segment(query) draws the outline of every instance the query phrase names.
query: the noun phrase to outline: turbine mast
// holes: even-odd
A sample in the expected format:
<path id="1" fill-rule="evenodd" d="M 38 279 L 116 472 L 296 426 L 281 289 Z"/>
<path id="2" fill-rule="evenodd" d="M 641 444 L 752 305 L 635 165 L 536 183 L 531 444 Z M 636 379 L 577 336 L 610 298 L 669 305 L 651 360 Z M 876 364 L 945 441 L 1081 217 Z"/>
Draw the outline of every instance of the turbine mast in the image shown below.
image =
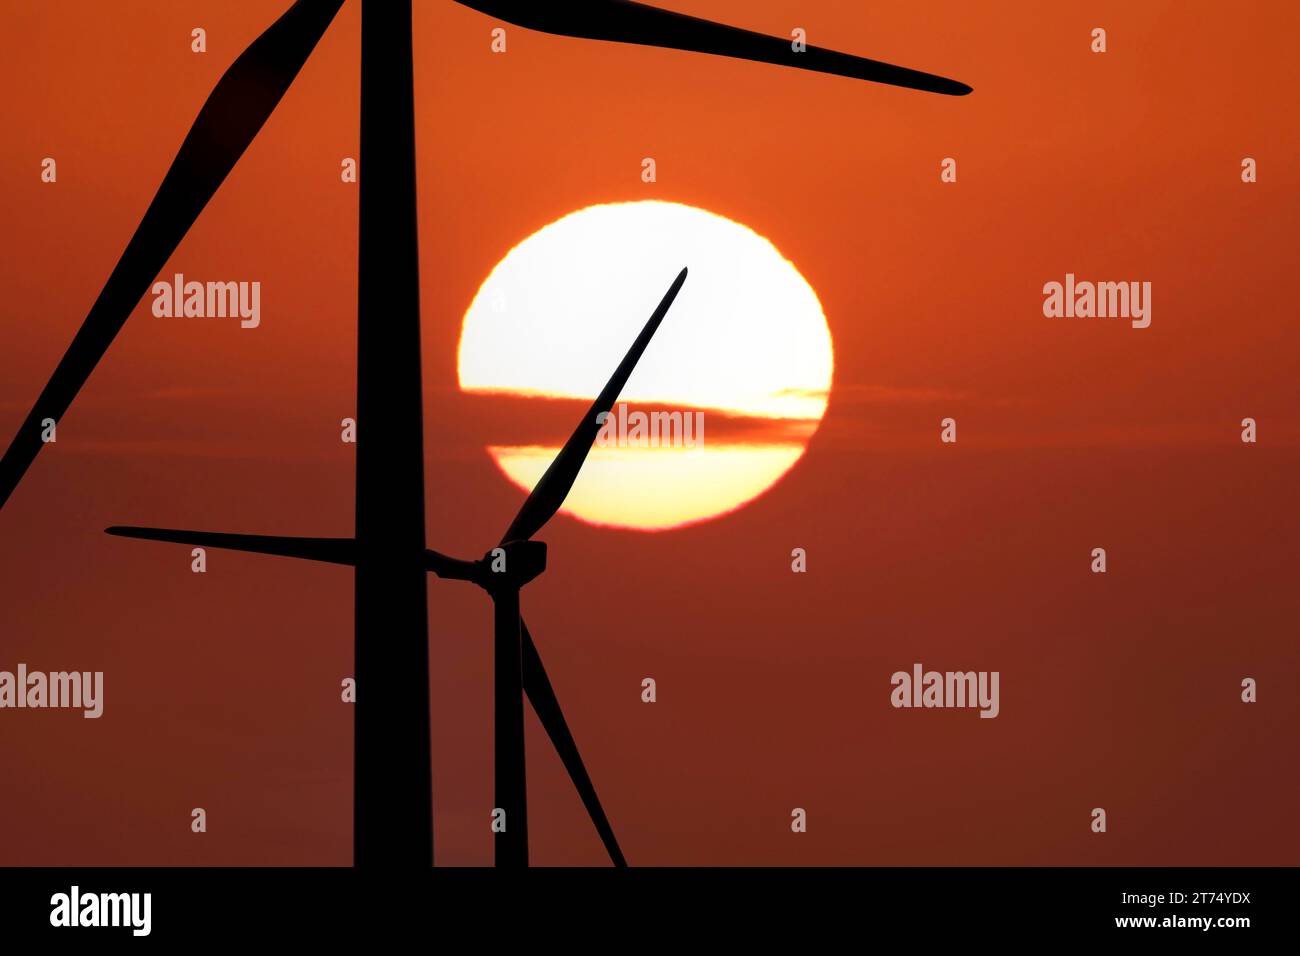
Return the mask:
<path id="1" fill-rule="evenodd" d="M 411 0 L 362 0 L 360 216 L 359 220 L 355 615 L 357 700 L 355 704 L 354 865 L 368 867 L 431 866 L 433 849 L 423 455 L 423 438 L 411 15 Z"/>

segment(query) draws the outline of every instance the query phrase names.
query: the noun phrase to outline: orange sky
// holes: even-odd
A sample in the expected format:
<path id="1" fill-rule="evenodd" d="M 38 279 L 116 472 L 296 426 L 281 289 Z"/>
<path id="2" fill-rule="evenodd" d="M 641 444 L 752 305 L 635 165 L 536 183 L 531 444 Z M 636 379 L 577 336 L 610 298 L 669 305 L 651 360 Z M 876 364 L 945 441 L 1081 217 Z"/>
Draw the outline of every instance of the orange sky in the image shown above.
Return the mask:
<path id="1" fill-rule="evenodd" d="M 796 0 L 675 0 L 671 8 L 865 55 L 970 82 L 973 95 L 951 99 L 703 56 L 508 31 L 508 54 L 490 54 L 491 19 L 446 0 L 416 0 L 415 56 L 430 546 L 472 557 L 493 543 L 522 499 L 482 448 L 509 438 L 503 416 L 546 412 L 455 393 L 459 319 L 493 264 L 537 227 L 588 204 L 655 197 L 702 206 L 768 236 L 815 287 L 835 338 L 835 381 L 827 416 L 802 462 L 756 504 L 715 522 L 657 536 L 593 528 L 559 517 L 546 531 L 551 568 L 524 592 L 525 614 L 629 861 L 635 864 L 1281 864 L 1297 860 L 1297 516 L 1293 496 L 1300 456 L 1294 292 L 1300 11 L 1294 4 L 953 2 L 801 3 Z M 277 110 L 162 273 L 262 281 L 262 326 L 152 317 L 146 296 L 0 517 L 0 668 L 105 670 L 105 717 L 48 711 L 0 711 L 0 864 L 348 864 L 351 845 L 351 715 L 337 697 L 352 656 L 351 571 L 212 551 L 206 576 L 189 573 L 188 549 L 109 538 L 100 529 L 118 523 L 288 534 L 350 535 L 354 465 L 337 423 L 354 412 L 357 188 L 339 182 L 339 159 L 358 154 L 359 4 L 348 1 Z M 141 1 L 0 7 L 0 222 L 0 433 L 7 442 L 87 313 L 215 80 L 288 3 Z M 429 605 L 438 862 L 491 862 L 491 607 L 477 591 L 433 581 Z M 534 721 L 528 751 L 534 861 L 601 864 L 604 852 Z M 937 668 L 1001 671 L 1001 716 L 890 709 L 889 675 L 918 661 Z M 1153 282 L 1153 325 L 1043 318 L 1042 285 L 1065 276 Z M 937 422 L 956 417 L 960 443 L 941 447 Z M 1109 551 L 1108 575 L 1087 573 L 1091 548 Z M 1237 440 L 1243 416 L 1260 421 L 1257 446 Z M 1259 704 L 1239 703 L 1241 677 L 1259 680 Z M 1109 833 L 1088 832 L 1092 807 L 1108 808 Z M 1092 27 L 1108 29 L 1109 53 L 1088 52 Z M 209 834 L 189 833 L 194 806 L 209 810 Z M 1240 183 L 1241 157 L 1258 159 L 1259 183 Z M 808 574 L 789 572 L 791 548 L 808 549 Z M 808 809 L 808 833 L 790 833 L 790 808 Z M 958 159 L 959 182 L 938 182 L 944 156 Z M 58 183 L 39 182 L 42 157 L 58 159 Z M 208 53 L 190 53 L 192 27 L 208 30 Z M 644 676 L 658 680 L 658 703 L 640 703 Z M 658 182 L 640 182 L 642 157 L 656 157 Z"/>

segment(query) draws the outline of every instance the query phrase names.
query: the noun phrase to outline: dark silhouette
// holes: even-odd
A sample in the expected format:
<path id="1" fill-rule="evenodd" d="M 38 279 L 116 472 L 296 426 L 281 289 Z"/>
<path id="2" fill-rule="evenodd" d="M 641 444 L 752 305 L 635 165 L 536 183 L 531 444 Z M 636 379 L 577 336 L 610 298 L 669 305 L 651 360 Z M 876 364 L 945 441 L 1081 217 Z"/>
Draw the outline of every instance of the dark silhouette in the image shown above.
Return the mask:
<path id="1" fill-rule="evenodd" d="M 522 684 L 520 589 L 545 569 L 545 544 L 529 541 L 559 510 L 573 485 L 600 428 L 600 414 L 608 413 L 686 279 L 687 269 L 683 268 L 602 391 L 523 504 L 501 540 L 506 559 L 504 574 L 494 573 L 489 553 L 487 580 L 477 580 L 493 597 L 495 608 L 495 746 L 497 806 L 506 810 L 507 829 L 497 837 L 497 865 L 528 865 Z M 601 833 L 616 865 L 622 861 L 612 834 Z"/>
<path id="2" fill-rule="evenodd" d="M 42 447 L 40 422 L 46 418 L 59 421 L 128 318 L 206 205 L 265 123 L 340 7 L 343 0 L 300 0 L 249 46 L 226 71 L 200 111 L 138 227 L 82 325 L 0 462 L 0 508 L 5 504 Z"/>
<path id="3" fill-rule="evenodd" d="M 561 508 L 578 475 L 601 426 L 600 413 L 608 413 L 684 283 L 688 270 L 681 270 L 614 373 L 523 504 L 496 548 L 476 562 L 466 561 L 421 548 L 416 561 L 422 587 L 426 569 L 443 578 L 473 582 L 487 591 L 494 601 L 495 739 L 496 807 L 506 811 L 506 829 L 495 837 L 497 866 L 528 865 L 523 696 L 526 690 L 573 779 L 614 864 L 626 864 L 594 791 L 520 615 L 520 589 L 545 570 L 546 546 L 530 540 Z M 114 526 L 105 530 L 113 535 L 310 559 L 357 566 L 358 576 L 369 558 L 359 538 L 286 538 L 150 528 Z M 359 722 L 356 745 L 393 759 L 403 752 L 384 753 L 389 741 L 365 734 Z M 358 529 L 366 506 L 357 483 Z M 358 646 L 367 624 L 357 612 Z M 381 680 L 385 695 L 393 693 L 393 682 L 386 676 Z M 366 686 L 358 675 L 358 708 Z M 428 728 L 427 695 L 419 698 L 426 708 L 424 727 Z M 363 795 L 358 765 L 357 800 Z M 407 654 L 400 663 L 410 665 L 415 654 Z M 357 607 L 362 608 L 362 591 L 358 584 Z M 416 675 L 427 688 L 425 670 Z"/>
<path id="4" fill-rule="evenodd" d="M 964 95 L 973 91 L 969 85 L 930 74 L 810 45 L 800 52 L 794 49 L 790 38 L 774 37 L 626 0 L 455 0 L 465 6 L 524 27 L 548 33 L 713 54 L 797 68 L 946 95 Z"/>
<path id="5" fill-rule="evenodd" d="M 355 625 L 355 674 L 359 696 L 368 692 L 369 700 L 355 709 L 354 866 L 433 863 L 431 740 L 429 699 L 427 582 L 423 564 L 425 545 L 423 407 L 421 368 L 412 46 L 410 1 L 362 5 L 360 136 L 361 159 L 379 175 L 360 177 L 358 292 Z"/>
<path id="6" fill-rule="evenodd" d="M 599 411 L 608 411 L 686 277 L 683 269 L 603 392 L 525 502 L 501 541 L 506 570 L 494 572 L 492 554 L 474 563 L 425 549 L 422 413 L 410 0 L 362 0 L 361 149 L 369 165 L 386 173 L 361 179 L 358 320 L 358 422 L 355 538 L 302 538 L 114 527 L 111 534 L 354 565 L 357 682 L 354 856 L 357 865 L 429 865 L 433 858 L 425 572 L 478 583 L 495 601 L 497 804 L 507 811 L 506 831 L 497 840 L 498 864 L 527 863 L 522 687 L 565 766 L 615 865 L 626 864 L 519 609 L 519 590 L 545 568 L 545 545 L 529 540 L 561 507 L 595 437 Z M 299 0 L 233 62 L 204 105 L 132 238 L 66 353 L 0 462 L 0 507 L 7 501 L 41 448 L 42 419 L 60 420 L 150 284 L 282 97 L 343 1 Z M 545 32 L 732 56 L 951 95 L 970 93 L 969 86 L 932 75 L 811 46 L 797 53 L 787 41 L 623 0 L 573 0 L 551 3 L 457 0 L 475 9 Z"/>

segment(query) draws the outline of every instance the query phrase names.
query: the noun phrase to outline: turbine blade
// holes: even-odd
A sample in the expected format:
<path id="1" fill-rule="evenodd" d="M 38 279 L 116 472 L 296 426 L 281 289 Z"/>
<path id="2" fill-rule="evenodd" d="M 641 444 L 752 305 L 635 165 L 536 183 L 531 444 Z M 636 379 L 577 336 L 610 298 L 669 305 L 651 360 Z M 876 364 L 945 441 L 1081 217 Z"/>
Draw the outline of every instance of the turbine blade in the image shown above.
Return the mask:
<path id="1" fill-rule="evenodd" d="M 125 526 L 113 526 L 106 529 L 106 533 L 118 536 L 296 558 L 350 566 L 355 564 L 355 543 L 353 538 L 318 538 L 237 534 Z"/>
<path id="2" fill-rule="evenodd" d="M 473 581 L 477 580 L 478 568 L 475 563 L 454 558 L 426 548 L 424 552 L 425 571 L 433 572 L 439 578 L 454 580 Z"/>
<path id="3" fill-rule="evenodd" d="M 627 864 L 583 762 L 525 622 L 520 617 L 523 685 L 534 710 L 564 765 L 614 865 L 625 868 Z"/>
<path id="4" fill-rule="evenodd" d="M 317 538 L 236 534 L 124 526 L 113 526 L 105 529 L 108 534 L 124 537 L 298 558 L 351 566 L 355 566 L 355 540 L 351 538 Z M 451 557 L 430 549 L 424 549 L 425 569 L 444 579 L 475 581 L 476 567 L 474 563 Z"/>
<path id="5" fill-rule="evenodd" d="M 502 543 L 531 538 L 558 512 L 571 488 L 601 427 L 597 419 L 600 413 L 609 411 L 685 281 L 687 269 L 683 267 L 604 388 L 530 494 L 502 539 Z"/>
<path id="6" fill-rule="evenodd" d="M 699 52 L 785 66 L 946 95 L 966 95 L 972 88 L 963 83 L 935 75 L 814 46 L 796 53 L 789 38 L 774 37 L 626 0 L 568 0 L 564 2 L 541 3 L 536 0 L 456 0 L 464 5 L 519 26 L 553 34 Z"/>
<path id="7" fill-rule="evenodd" d="M 235 59 L 205 102 L 138 227 L 73 340 L 0 462 L 0 508 L 4 505 L 42 447 L 42 420 L 60 420 L 130 315 L 205 206 L 272 113 L 339 8 L 343 0 L 299 0 Z"/>

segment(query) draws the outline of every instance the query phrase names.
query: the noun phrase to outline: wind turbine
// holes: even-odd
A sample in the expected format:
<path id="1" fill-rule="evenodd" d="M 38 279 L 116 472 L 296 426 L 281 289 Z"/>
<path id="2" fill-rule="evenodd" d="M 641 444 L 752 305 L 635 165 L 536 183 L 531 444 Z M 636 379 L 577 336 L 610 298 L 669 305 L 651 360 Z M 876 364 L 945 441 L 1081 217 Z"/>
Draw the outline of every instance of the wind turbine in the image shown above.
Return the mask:
<path id="1" fill-rule="evenodd" d="M 361 692 L 356 706 L 354 860 L 357 865 L 428 865 L 432 860 L 432 799 L 427 668 L 428 659 L 421 380 L 410 0 L 362 0 L 361 145 L 368 167 L 386 173 L 361 177 L 358 283 L 358 431 L 355 536 L 351 540 L 210 534 L 208 544 L 355 566 L 356 675 L 359 687 L 386 685 L 386 694 Z M 233 62 L 205 103 L 135 233 L 69 347 L 0 461 L 0 506 L 7 501 L 42 447 L 46 420 L 60 420 L 158 273 L 275 108 L 342 4 L 342 0 L 298 0 Z M 971 88 L 954 80 L 811 46 L 797 52 L 788 41 L 624 0 L 456 0 L 464 5 L 527 28 L 576 37 L 658 46 L 760 61 L 948 95 L 964 95 Z M 608 826 L 530 635 L 520 621 L 520 680 L 603 837 Z M 508 621 L 511 589 L 506 586 L 496 616 Z M 616 862 L 622 860 L 610 832 L 605 842 Z M 514 547 L 526 563 L 538 548 Z"/>
<path id="2" fill-rule="evenodd" d="M 423 567 L 442 578 L 469 581 L 482 587 L 494 601 L 494 709 L 496 809 L 505 810 L 505 829 L 496 836 L 497 866 L 528 865 L 523 695 L 526 674 L 545 676 L 535 652 L 526 635 L 520 611 L 520 590 L 546 568 L 546 544 L 530 540 L 561 508 L 601 427 L 602 413 L 609 412 L 687 278 L 685 267 L 677 276 L 604 388 L 530 493 L 496 547 L 476 562 L 457 559 L 426 548 Z M 115 525 L 105 530 L 112 535 L 328 561 L 356 565 L 358 556 L 355 539 L 309 539 L 243 535 Z M 584 769 L 578 788 L 614 864 L 627 865 Z M 582 766 L 575 747 L 569 748 L 577 768 Z M 560 714 L 557 701 L 546 708 Z"/>

